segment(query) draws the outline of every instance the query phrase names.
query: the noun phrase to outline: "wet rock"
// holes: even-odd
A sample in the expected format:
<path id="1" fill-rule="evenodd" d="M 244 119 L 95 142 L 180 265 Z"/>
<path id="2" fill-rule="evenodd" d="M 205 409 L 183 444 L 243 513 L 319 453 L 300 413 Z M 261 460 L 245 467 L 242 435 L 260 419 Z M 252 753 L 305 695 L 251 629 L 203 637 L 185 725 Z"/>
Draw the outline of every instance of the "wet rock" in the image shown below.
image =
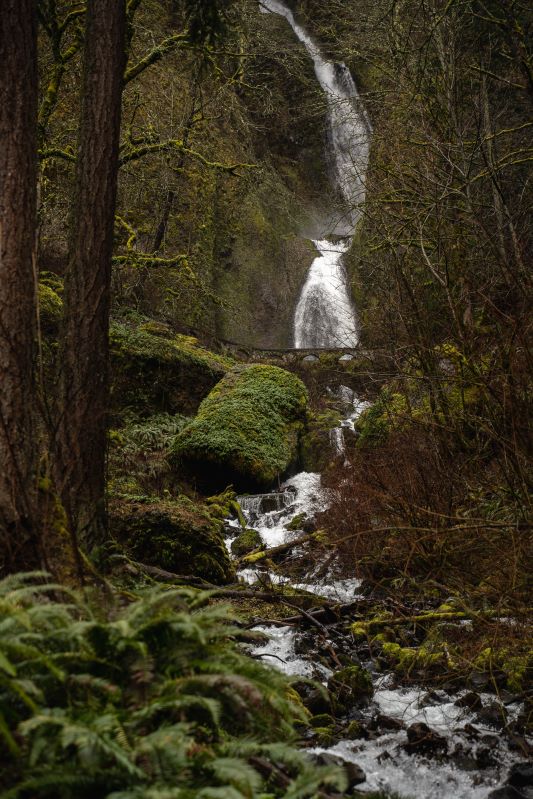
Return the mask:
<path id="1" fill-rule="evenodd" d="M 500 729 L 501 729 L 506 725 L 507 714 L 503 706 L 496 702 L 492 702 L 482 708 L 477 712 L 476 717 L 480 723 Z"/>
<path id="2" fill-rule="evenodd" d="M 405 729 L 405 723 L 399 719 L 380 714 L 376 718 L 376 724 L 377 728 L 387 730 L 398 730 Z"/>
<path id="3" fill-rule="evenodd" d="M 489 687 L 491 679 L 491 674 L 487 671 L 475 671 L 470 674 L 469 683 L 472 688 L 477 691 L 483 690 Z"/>
<path id="4" fill-rule="evenodd" d="M 348 788 L 349 790 L 358 785 L 366 781 L 366 775 L 363 769 L 355 763 L 349 762 L 344 762 L 344 770 L 346 774 L 348 781 Z"/>
<path id="5" fill-rule="evenodd" d="M 432 690 L 426 693 L 419 701 L 419 707 L 423 708 L 428 706 L 433 705 L 443 704 L 449 701 L 448 697 L 445 692 Z"/>
<path id="6" fill-rule="evenodd" d="M 339 711 L 366 701 L 373 695 L 373 688 L 371 676 L 362 666 L 353 664 L 337 671 L 328 679 L 328 688 L 334 699 L 335 705 Z"/>
<path id="7" fill-rule="evenodd" d="M 366 738 L 367 734 L 365 728 L 361 725 L 360 721 L 352 720 L 348 725 L 344 732 L 344 737 L 350 740 L 356 740 L 362 738 Z"/>
<path id="8" fill-rule="evenodd" d="M 480 696 L 475 692 L 471 691 L 457 699 L 454 704 L 459 707 L 467 708 L 471 710 L 479 710 L 482 706 L 482 702 Z"/>
<path id="9" fill-rule="evenodd" d="M 434 754 L 440 752 L 446 752 L 448 747 L 447 740 L 436 732 L 423 722 L 418 722 L 409 726 L 407 730 L 407 736 L 408 742 L 405 746 L 406 751 L 410 754 L 417 754 L 421 753 L 428 754 Z"/>
<path id="10" fill-rule="evenodd" d="M 235 557 L 239 558 L 262 546 L 262 540 L 258 531 L 251 529 L 246 529 L 239 534 L 231 543 L 231 552 Z"/>
<path id="11" fill-rule="evenodd" d="M 493 791 L 488 795 L 487 799 L 529 799 L 525 793 L 519 789 L 509 785 L 507 785 Z"/>
<path id="12" fill-rule="evenodd" d="M 330 714 L 332 710 L 332 705 L 331 698 L 328 691 L 324 689 L 317 688 L 310 691 L 305 695 L 300 694 L 304 705 L 313 715 L 317 715 L 325 713 Z"/>
<path id="13" fill-rule="evenodd" d="M 533 762 L 521 762 L 513 765 L 509 771 L 507 783 L 515 787 L 533 786 Z"/>

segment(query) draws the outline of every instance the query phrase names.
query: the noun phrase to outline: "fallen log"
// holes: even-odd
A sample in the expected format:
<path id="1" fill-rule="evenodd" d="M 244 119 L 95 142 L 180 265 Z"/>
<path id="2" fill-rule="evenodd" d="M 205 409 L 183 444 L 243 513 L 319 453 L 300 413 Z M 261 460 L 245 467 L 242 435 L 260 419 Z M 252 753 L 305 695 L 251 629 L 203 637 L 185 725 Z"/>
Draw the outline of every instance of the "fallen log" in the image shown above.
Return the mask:
<path id="1" fill-rule="evenodd" d="M 311 542 L 316 542 L 325 545 L 330 545 L 325 536 L 324 531 L 319 530 L 295 539 L 283 542 L 283 543 L 268 549 L 257 549 L 242 558 L 239 563 L 239 567 L 257 563 L 262 560 L 271 558 L 284 553 L 293 548 Z"/>

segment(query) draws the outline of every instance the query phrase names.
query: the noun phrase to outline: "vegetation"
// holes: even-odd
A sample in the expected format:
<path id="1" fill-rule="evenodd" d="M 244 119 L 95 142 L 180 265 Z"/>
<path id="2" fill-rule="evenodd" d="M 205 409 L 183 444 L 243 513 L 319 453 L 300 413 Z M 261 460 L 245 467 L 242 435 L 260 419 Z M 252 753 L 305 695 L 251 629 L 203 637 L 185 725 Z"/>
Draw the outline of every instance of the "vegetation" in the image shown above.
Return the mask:
<path id="1" fill-rule="evenodd" d="M 307 393 L 304 384 L 291 373 L 273 366 L 254 365 L 235 369 L 222 380 L 202 403 L 196 419 L 178 435 L 172 447 L 175 463 L 191 468 L 199 481 L 217 488 L 232 482 L 241 489 L 253 487 L 268 488 L 285 473 L 287 469 L 296 459 L 298 437 L 306 411 Z"/>
<path id="2" fill-rule="evenodd" d="M 482 685 L 479 690 L 517 694 L 526 702 L 512 729 L 516 747 L 531 727 L 530 551 L 532 542 L 531 331 L 533 12 L 525 0 L 449 1 L 292 0 L 288 3 L 331 59 L 351 68 L 373 128 L 364 208 L 346 265 L 361 322 L 362 350 L 348 361 L 329 351 L 306 361 L 256 347 L 285 347 L 291 341 L 293 310 L 316 249 L 309 240 L 339 202 L 328 182 L 324 148 L 328 100 L 318 88 L 311 61 L 280 16 L 260 13 L 257 0 L 4 0 L 0 21 L 0 734 L 0 791 L 4 797 L 146 799 L 327 799 L 347 789 L 343 772 L 313 768 L 296 735 L 325 746 L 334 743 L 339 720 L 372 700 L 372 683 L 353 653 L 406 684 Z M 295 538 L 266 549 L 243 515 L 235 491 L 269 490 L 296 467 L 323 472 L 331 507 L 315 519 L 299 513 L 290 526 Z M 276 622 L 287 607 L 322 637 L 317 661 L 335 669 L 327 689 L 292 684 L 248 653 L 257 612 Z M 321 559 L 317 577 L 332 567 L 361 580 L 366 602 L 312 609 L 315 598 L 287 586 L 278 593 L 269 575 L 282 557 L 295 580 L 309 573 L 309 561 Z M 344 384 L 371 401 L 347 436 L 341 459 L 330 442 L 345 410 L 328 389 Z M 229 516 L 241 524 L 230 550 L 243 566 L 266 568 L 256 585 L 240 586 L 222 534 Z M 220 600 L 225 594 L 241 607 L 244 623 Z M 348 739 L 363 736 L 359 719 L 344 728 Z M 305 711 L 306 690 L 318 694 L 318 709 Z M 340 636 L 331 646 L 324 617 Z M 210 594 L 188 586 L 225 585 Z"/>
<path id="3" fill-rule="evenodd" d="M 230 608 L 209 603 L 209 593 L 183 589 L 151 589 L 130 597 L 127 604 L 109 594 L 104 605 L 96 595 L 84 598 L 69 591 L 60 602 L 56 585 L 43 583 L 39 574 L 10 577 L 0 583 L 0 601 L 4 618 L 0 627 L 0 736 L 3 740 L 0 785 L 4 797 L 141 797 L 231 797 L 237 799 L 268 795 L 297 799 L 313 796 L 319 786 L 343 788 L 343 773 L 313 769 L 308 759 L 286 743 L 271 743 L 281 735 L 285 742 L 293 739 L 293 722 L 305 716 L 285 677 L 243 654 L 236 641 L 253 640 L 254 635 L 233 625 Z M 276 775 L 285 775 L 282 788 Z"/>

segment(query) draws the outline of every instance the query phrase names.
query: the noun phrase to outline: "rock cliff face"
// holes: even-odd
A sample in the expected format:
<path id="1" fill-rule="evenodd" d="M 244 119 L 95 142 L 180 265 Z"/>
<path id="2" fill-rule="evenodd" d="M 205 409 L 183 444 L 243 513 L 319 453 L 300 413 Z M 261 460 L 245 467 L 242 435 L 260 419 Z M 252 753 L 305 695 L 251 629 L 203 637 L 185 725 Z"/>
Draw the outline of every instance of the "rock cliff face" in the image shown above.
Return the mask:
<path id="1" fill-rule="evenodd" d="M 304 234 L 319 211 L 327 182 L 324 173 L 324 100 L 317 86 L 309 58 L 283 20 L 260 12 L 258 3 L 237 0 L 222 53 L 212 65 L 201 64 L 198 54 L 186 49 L 168 53 L 126 86 L 123 102 L 122 154 L 116 227 L 115 304 L 132 308 L 150 317 L 166 320 L 184 331 L 201 330 L 248 345 L 279 347 L 290 345 L 295 304 L 314 253 Z M 51 158 L 44 168 L 41 214 L 42 220 L 39 261 L 42 270 L 62 276 L 66 265 L 69 188 L 72 177 L 72 161 Z M 136 13 L 130 58 L 133 64 L 182 25 L 181 19 L 170 19 L 166 4 L 145 0 Z M 46 133 L 49 148 L 60 142 L 67 153 L 76 149 L 65 120 L 77 116 L 76 83 L 65 81 Z M 43 86 L 47 80 L 50 55 L 42 48 Z"/>

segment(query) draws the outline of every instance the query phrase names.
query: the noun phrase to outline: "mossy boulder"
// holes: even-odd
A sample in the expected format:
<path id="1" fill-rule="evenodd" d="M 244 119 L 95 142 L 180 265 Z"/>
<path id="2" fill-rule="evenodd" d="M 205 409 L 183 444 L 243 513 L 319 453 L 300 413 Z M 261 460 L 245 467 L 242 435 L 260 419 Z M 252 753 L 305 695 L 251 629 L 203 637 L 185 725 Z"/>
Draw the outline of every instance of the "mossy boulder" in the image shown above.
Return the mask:
<path id="1" fill-rule="evenodd" d="M 195 338 L 174 333 L 169 327 L 161 323 L 146 321 L 140 324 L 133 320 L 112 321 L 110 332 L 112 375 L 112 404 L 115 412 L 126 409 L 143 416 L 162 412 L 192 414 L 196 411 L 201 401 L 233 365 L 233 361 L 227 357 L 213 353 L 201 347 Z"/>
<path id="2" fill-rule="evenodd" d="M 112 501 L 110 505 L 110 523 L 111 531 L 133 560 L 181 574 L 194 575 L 217 584 L 226 583 L 234 579 L 234 571 L 222 537 L 223 523 L 211 515 L 207 506 L 193 502 L 184 496 L 174 501 L 160 501 L 156 499 L 143 501 Z"/>
<path id="3" fill-rule="evenodd" d="M 260 535 L 256 530 L 250 529 L 246 529 L 231 542 L 231 552 L 235 557 L 239 558 L 262 546 L 262 540 Z"/>
<path id="4" fill-rule="evenodd" d="M 368 671 L 359 665 L 353 664 L 337 671 L 328 679 L 328 688 L 333 699 L 335 709 L 337 713 L 342 713 L 354 706 L 368 701 L 373 696 L 373 687 L 371 677 Z"/>
<path id="5" fill-rule="evenodd" d="M 303 427 L 307 404 L 307 391 L 301 380 L 291 373 L 274 366 L 256 364 L 235 367 L 211 392 L 201 405 L 194 421 L 177 436 L 172 447 L 173 461 L 178 468 L 184 469 L 194 475 L 200 485 L 218 489 L 231 483 L 240 491 L 268 489 L 296 463 L 299 435 Z"/>

